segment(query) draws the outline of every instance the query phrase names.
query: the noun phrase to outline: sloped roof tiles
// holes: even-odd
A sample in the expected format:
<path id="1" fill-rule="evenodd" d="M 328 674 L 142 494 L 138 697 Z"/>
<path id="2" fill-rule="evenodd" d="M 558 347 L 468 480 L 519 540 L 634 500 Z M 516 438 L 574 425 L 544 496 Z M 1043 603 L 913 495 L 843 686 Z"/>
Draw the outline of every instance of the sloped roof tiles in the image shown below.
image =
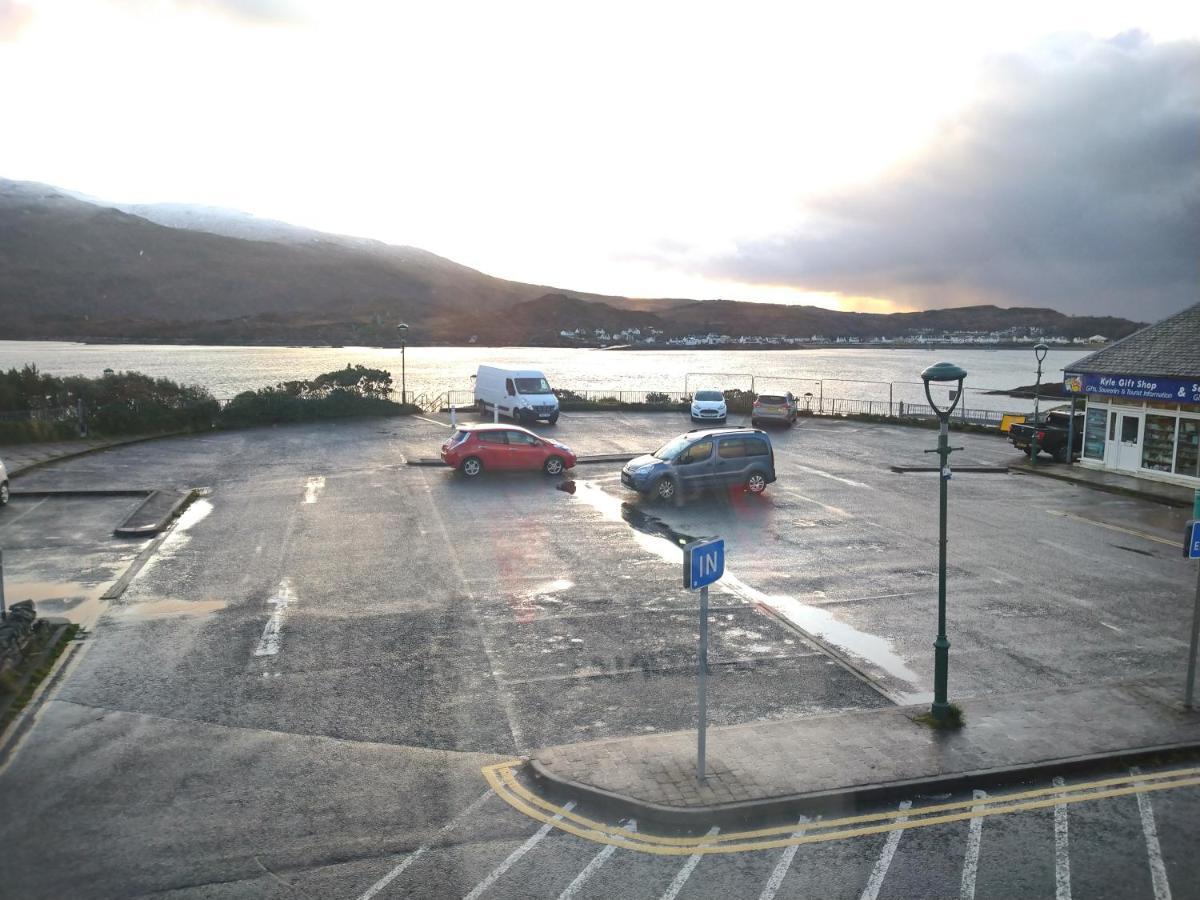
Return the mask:
<path id="1" fill-rule="evenodd" d="M 1175 378 L 1200 378 L 1200 302 L 1176 314 L 1140 330 L 1065 367 L 1065 372 L 1110 375 L 1144 375 Z"/>

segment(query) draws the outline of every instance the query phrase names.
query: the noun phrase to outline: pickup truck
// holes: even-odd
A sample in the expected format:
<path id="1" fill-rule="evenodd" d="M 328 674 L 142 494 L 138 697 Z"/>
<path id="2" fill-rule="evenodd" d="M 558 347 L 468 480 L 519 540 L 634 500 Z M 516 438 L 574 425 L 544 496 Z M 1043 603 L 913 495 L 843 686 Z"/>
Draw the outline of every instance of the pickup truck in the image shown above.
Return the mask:
<path id="1" fill-rule="evenodd" d="M 1039 455 L 1043 452 L 1049 452 L 1056 462 L 1068 462 L 1067 445 L 1071 415 L 1069 409 L 1049 411 L 1043 415 L 1041 423 L 1012 424 L 1009 433 L 1010 440 L 1015 447 L 1024 451 L 1027 455 L 1031 455 L 1033 435 L 1036 430 Z M 1084 417 L 1083 412 L 1077 412 L 1075 418 L 1072 451 L 1076 457 L 1082 449 Z"/>

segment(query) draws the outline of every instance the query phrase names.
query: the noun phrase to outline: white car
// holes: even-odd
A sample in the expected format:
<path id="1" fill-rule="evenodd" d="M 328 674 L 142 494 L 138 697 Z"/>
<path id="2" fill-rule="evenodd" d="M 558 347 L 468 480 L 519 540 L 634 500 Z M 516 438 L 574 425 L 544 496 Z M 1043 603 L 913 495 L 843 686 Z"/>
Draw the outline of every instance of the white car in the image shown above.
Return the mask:
<path id="1" fill-rule="evenodd" d="M 10 491 L 9 476 L 2 460 L 0 460 L 0 506 L 6 505 L 10 498 Z"/>
<path id="2" fill-rule="evenodd" d="M 725 423 L 727 418 L 727 406 L 724 394 L 719 390 L 713 389 L 697 390 L 693 397 L 690 410 L 691 419 L 695 422 L 697 421 Z"/>

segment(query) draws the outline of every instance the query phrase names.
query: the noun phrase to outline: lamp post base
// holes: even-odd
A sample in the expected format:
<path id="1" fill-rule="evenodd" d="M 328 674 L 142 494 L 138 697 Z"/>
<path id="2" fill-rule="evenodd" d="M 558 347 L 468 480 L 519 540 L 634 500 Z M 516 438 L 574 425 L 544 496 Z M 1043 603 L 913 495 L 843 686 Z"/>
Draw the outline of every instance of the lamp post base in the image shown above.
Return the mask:
<path id="1" fill-rule="evenodd" d="M 942 722 L 948 717 L 951 705 L 948 701 L 948 654 L 950 643 L 944 635 L 940 635 L 935 641 L 934 700 L 931 707 L 931 714 L 935 721 Z"/>

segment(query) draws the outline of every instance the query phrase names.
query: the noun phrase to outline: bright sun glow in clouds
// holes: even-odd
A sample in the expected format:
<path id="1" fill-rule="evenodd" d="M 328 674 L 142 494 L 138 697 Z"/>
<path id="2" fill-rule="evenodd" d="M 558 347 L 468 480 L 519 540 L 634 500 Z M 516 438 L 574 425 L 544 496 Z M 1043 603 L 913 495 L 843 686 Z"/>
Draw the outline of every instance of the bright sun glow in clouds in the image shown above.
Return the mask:
<path id="1" fill-rule="evenodd" d="M 0 0 L 0 83 L 5 84 L 0 176 L 46 182 L 108 199 L 133 202 L 177 201 L 235 208 L 312 227 L 416 245 L 502 277 L 608 293 L 856 304 L 833 293 L 715 278 L 703 272 L 702 261 L 805 222 L 807 199 L 868 181 L 920 151 L 944 117 L 972 99 L 981 61 L 1065 30 L 1105 37 L 1136 27 L 1158 40 L 1196 37 L 1186 5 L 1046 4 L 850 4 L 471 4 L 293 3 L 286 0 L 129 0 L 27 3 Z"/>

